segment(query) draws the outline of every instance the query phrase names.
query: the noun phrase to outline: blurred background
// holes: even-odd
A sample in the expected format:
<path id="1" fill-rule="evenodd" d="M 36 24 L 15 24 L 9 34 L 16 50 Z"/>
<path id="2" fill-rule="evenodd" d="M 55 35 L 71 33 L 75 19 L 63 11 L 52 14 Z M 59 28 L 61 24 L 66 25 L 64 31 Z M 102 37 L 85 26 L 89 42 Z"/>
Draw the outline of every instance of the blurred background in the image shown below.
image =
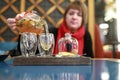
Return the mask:
<path id="1" fill-rule="evenodd" d="M 26 11 L 36 10 L 41 17 L 45 19 L 46 19 L 47 22 L 49 27 L 57 27 L 61 24 L 63 17 L 63 16 L 66 6 L 71 2 L 76 0 L 2 0 L 0 3 L 0 51 L 5 50 L 10 50 L 16 48 L 18 39 L 19 33 L 10 29 L 7 25 L 7 18 L 12 17 L 10 18 L 17 16 L 15 15 L 21 12 Z M 109 54 L 110 54 L 112 58 L 117 56 L 119 55 L 115 55 L 114 57 L 113 53 L 118 54 L 120 54 L 120 49 L 119 45 L 120 39 L 119 33 L 120 35 L 120 28 L 119 30 L 120 25 L 119 23 L 120 5 L 119 7 L 120 0 L 80 0 L 85 3 L 87 3 L 86 4 L 88 8 L 88 28 L 91 34 L 93 42 L 93 48 L 94 52 L 96 47 L 100 46 L 96 44 L 95 41 L 96 40 L 94 28 L 96 28 L 93 26 L 97 25 L 98 30 L 100 34 L 100 39 L 103 51 L 106 52 L 110 52 L 108 53 L 104 53 L 108 56 L 102 56 L 104 57 L 108 57 L 110 58 Z M 96 51 L 95 54 L 97 54 Z M 96 57 L 98 57 L 97 55 Z"/>

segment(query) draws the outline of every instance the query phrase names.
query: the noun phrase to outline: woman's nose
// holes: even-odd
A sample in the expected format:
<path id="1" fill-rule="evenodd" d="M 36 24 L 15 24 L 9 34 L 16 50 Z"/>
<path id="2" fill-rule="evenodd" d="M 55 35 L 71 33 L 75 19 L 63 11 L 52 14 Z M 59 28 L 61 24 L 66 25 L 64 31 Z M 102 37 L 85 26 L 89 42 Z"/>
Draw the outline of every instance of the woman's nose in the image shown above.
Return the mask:
<path id="1" fill-rule="evenodd" d="M 76 19 L 77 17 L 77 15 L 75 13 L 73 16 L 73 19 Z"/>

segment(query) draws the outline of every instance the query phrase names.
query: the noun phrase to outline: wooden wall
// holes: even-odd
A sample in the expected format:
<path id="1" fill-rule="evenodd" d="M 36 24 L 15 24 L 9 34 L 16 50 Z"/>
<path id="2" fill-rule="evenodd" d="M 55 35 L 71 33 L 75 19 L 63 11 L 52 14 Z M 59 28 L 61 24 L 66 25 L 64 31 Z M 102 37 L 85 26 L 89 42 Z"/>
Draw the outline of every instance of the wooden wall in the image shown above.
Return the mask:
<path id="1" fill-rule="evenodd" d="M 40 16 L 41 16 L 46 19 L 46 22 L 47 20 L 49 26 L 51 27 L 52 26 L 57 27 L 62 21 L 63 15 L 67 4 L 68 4 L 73 1 L 75 0 L 2 0 L 0 3 L 0 42 L 4 42 L 9 41 L 13 42 L 17 41 L 18 37 L 18 33 L 10 29 L 7 25 L 7 18 L 11 17 L 15 17 L 15 15 L 21 12 L 26 11 L 36 10 Z M 84 1 L 86 0 L 81 0 Z"/>

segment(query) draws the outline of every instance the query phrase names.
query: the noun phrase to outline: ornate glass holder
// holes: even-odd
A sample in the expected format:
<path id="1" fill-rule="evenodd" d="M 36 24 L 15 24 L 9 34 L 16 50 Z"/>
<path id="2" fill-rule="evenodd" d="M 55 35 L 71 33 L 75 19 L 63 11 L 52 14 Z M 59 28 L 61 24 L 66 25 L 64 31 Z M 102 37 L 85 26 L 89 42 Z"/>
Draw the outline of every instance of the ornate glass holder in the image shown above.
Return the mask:
<path id="1" fill-rule="evenodd" d="M 59 55 L 64 56 L 77 56 L 78 54 L 78 43 L 77 39 L 72 37 L 70 33 L 66 33 L 65 36 L 66 37 L 63 37 L 59 40 L 58 45 Z"/>

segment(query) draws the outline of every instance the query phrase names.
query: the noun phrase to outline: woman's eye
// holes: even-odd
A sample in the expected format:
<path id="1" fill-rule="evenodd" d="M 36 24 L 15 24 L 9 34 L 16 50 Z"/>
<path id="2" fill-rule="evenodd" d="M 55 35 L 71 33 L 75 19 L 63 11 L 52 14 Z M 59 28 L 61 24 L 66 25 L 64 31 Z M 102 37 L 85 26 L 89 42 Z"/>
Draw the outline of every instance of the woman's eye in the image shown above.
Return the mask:
<path id="1" fill-rule="evenodd" d="M 78 13 L 78 16 L 82 16 L 82 14 L 80 13 Z"/>
<path id="2" fill-rule="evenodd" d="M 75 13 L 71 12 L 70 11 L 69 15 L 73 15 Z"/>

